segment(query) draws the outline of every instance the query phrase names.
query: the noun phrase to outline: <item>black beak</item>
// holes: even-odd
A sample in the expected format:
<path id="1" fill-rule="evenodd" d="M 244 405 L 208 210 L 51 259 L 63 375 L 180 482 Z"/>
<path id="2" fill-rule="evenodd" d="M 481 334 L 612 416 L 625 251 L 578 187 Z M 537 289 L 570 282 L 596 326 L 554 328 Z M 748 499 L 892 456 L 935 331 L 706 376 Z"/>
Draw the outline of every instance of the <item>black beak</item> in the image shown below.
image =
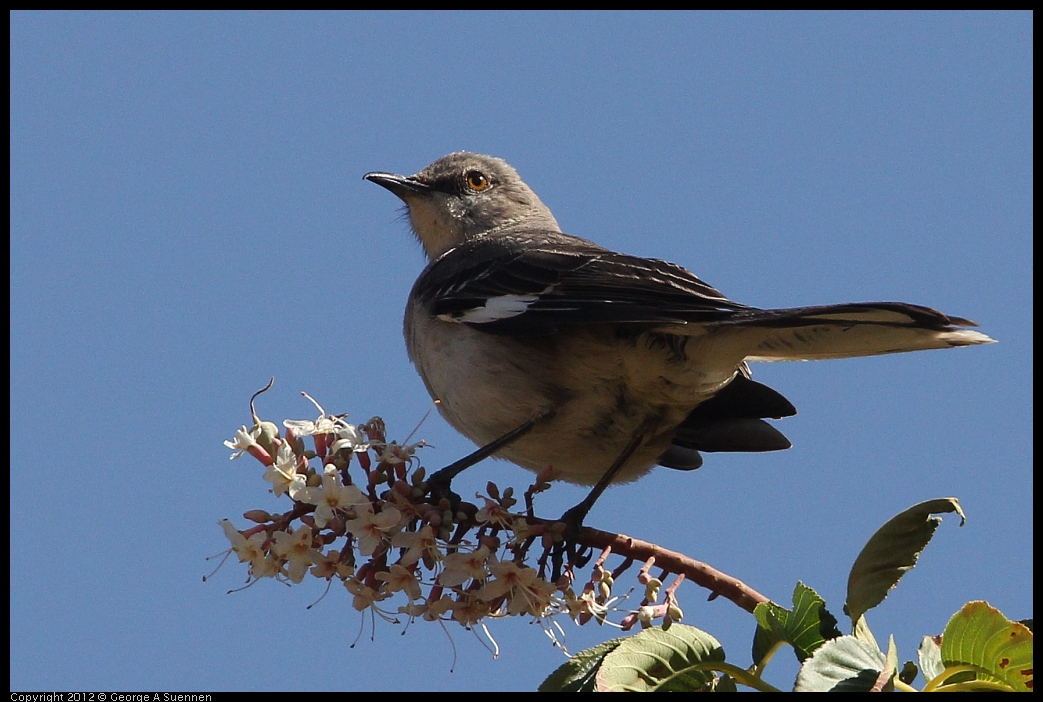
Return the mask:
<path id="1" fill-rule="evenodd" d="M 387 189 L 400 198 L 405 200 L 409 195 L 424 194 L 432 191 L 431 187 L 416 180 L 412 177 L 382 172 L 371 172 L 364 175 L 364 179 L 375 183 Z"/>

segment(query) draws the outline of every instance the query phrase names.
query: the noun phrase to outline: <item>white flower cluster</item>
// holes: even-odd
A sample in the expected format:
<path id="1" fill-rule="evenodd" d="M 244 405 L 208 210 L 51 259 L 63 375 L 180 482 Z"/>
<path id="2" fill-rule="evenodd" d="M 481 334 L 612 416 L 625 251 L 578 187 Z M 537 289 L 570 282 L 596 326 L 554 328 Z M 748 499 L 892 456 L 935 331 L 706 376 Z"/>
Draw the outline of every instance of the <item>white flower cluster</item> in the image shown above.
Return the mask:
<path id="1" fill-rule="evenodd" d="M 255 418 L 253 428 L 242 427 L 227 444 L 236 458 L 248 453 L 265 465 L 264 477 L 276 497 L 288 496 L 293 507 L 281 515 L 255 509 L 243 515 L 256 525 L 240 531 L 227 519 L 220 523 L 239 561 L 248 564 L 250 583 L 266 577 L 299 584 L 308 575 L 329 581 L 340 580 L 352 596 L 355 610 L 371 609 L 388 621 L 398 621 L 399 614 L 411 620 L 455 621 L 467 627 L 482 626 L 484 617 L 527 615 L 545 623 L 553 615 L 564 613 L 582 624 L 592 619 L 602 622 L 614 600 L 611 595 L 611 577 L 597 563 L 594 575 L 578 596 L 572 589 L 572 568 L 554 582 L 546 577 L 547 553 L 562 531 L 509 512 L 517 502 L 510 487 L 502 492 L 490 482 L 482 509 L 462 503 L 455 514 L 444 499 L 432 505 L 415 453 L 424 443 L 402 445 L 386 441 L 383 421 L 377 418 L 356 427 L 340 416 L 330 416 L 322 408 L 316 421 L 286 420 L 282 434 L 275 424 Z M 544 549 L 539 570 L 524 564 L 530 547 L 538 542 Z M 392 599 L 403 592 L 406 602 L 394 608 Z M 547 488 L 539 482 L 529 493 Z M 314 448 L 304 446 L 308 436 Z"/>

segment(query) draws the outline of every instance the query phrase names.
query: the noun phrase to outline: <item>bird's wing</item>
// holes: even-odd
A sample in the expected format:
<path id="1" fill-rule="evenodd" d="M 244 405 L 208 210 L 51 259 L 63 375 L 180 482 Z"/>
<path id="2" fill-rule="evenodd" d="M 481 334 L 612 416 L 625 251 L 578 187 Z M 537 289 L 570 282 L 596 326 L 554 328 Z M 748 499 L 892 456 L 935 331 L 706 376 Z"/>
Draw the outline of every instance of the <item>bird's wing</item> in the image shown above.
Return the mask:
<path id="1" fill-rule="evenodd" d="M 588 241 L 556 232 L 529 232 L 509 236 L 480 238 L 450 250 L 429 265 L 417 281 L 414 293 L 434 316 L 491 333 L 510 335 L 550 334 L 563 327 L 608 323 L 660 328 L 677 335 L 712 333 L 717 354 L 753 361 L 809 360 L 852 357 L 990 343 L 990 337 L 967 328 L 976 323 L 925 307 L 901 302 L 868 302 L 785 309 L 759 309 L 735 303 L 685 269 L 671 263 L 612 252 Z"/>
<path id="2" fill-rule="evenodd" d="M 483 237 L 451 250 L 429 265 L 417 282 L 415 293 L 435 316 L 495 334 L 548 334 L 564 326 L 609 323 L 657 326 L 728 320 L 736 311 L 754 309 L 731 301 L 682 267 L 664 261 L 618 254 L 586 241 L 554 232 L 527 232 L 525 237 Z"/>

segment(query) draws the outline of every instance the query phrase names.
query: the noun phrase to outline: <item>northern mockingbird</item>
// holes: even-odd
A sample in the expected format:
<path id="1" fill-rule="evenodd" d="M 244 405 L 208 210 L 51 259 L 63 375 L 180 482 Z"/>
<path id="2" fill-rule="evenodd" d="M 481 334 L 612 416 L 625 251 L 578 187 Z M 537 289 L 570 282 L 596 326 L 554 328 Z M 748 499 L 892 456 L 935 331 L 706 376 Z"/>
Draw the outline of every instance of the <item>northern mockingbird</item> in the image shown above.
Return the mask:
<path id="1" fill-rule="evenodd" d="M 766 310 L 735 303 L 685 269 L 667 262 L 617 253 L 563 232 L 550 211 L 505 160 L 459 151 L 439 159 L 412 177 L 372 171 L 364 178 L 385 187 L 406 203 L 412 229 L 430 260 L 411 290 L 403 324 L 408 353 L 441 413 L 453 427 L 483 448 L 443 471 L 445 480 L 490 454 L 536 472 L 552 464 L 564 481 L 595 486 L 586 500 L 569 513 L 580 522 L 607 484 L 634 481 L 658 465 L 685 470 L 699 468 L 702 452 L 770 451 L 788 448 L 791 442 L 763 419 L 794 415 L 795 409 L 781 394 L 752 380 L 746 362 L 843 358 L 990 343 L 990 337 L 967 328 L 975 323 L 924 307 L 894 301 Z"/>

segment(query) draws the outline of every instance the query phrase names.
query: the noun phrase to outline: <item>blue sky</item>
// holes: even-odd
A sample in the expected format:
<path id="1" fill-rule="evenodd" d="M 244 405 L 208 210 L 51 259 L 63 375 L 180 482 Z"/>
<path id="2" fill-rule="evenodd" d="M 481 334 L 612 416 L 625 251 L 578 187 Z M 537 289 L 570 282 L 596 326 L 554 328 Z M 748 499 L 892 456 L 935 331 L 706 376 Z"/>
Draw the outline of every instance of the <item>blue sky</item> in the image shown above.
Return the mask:
<path id="1" fill-rule="evenodd" d="M 438 626 L 369 626 L 353 649 L 361 618 L 339 586 L 322 601 L 318 582 L 287 588 L 269 579 L 234 595 L 246 572 L 231 562 L 204 584 L 208 556 L 227 548 L 217 521 L 255 507 L 279 511 L 256 462 L 229 462 L 222 442 L 248 421 L 247 400 L 273 374 L 277 384 L 258 406 L 267 419 L 315 418 L 300 390 L 357 422 L 381 414 L 393 437 L 405 438 L 431 405 L 400 339 L 403 302 L 424 261 L 393 196 L 360 177 L 371 170 L 413 173 L 447 152 L 463 149 L 497 155 L 513 164 L 553 211 L 565 231 L 616 249 L 679 262 L 737 301 L 766 308 L 883 299 L 915 302 L 975 320 L 1000 343 L 986 347 L 821 363 L 758 365 L 754 376 L 785 394 L 800 412 L 778 424 L 795 446 L 773 455 L 711 455 L 695 474 L 659 470 L 637 483 L 608 490 L 587 523 L 654 542 L 708 562 L 785 605 L 798 579 L 817 589 L 840 619 L 848 568 L 865 541 L 888 517 L 921 500 L 956 495 L 970 517 L 962 530 L 948 517 L 915 569 L 868 619 L 879 638 L 894 632 L 903 661 L 965 601 L 984 598 L 1013 618 L 1031 617 L 1032 155 L 1032 17 L 1030 13 L 834 14 L 533 14 L 15 13 L 11 19 L 11 687 L 17 690 L 532 689 L 563 660 L 537 626 L 516 619 L 491 625 L 502 653 L 497 661 L 458 625 L 449 628 L 458 659 Z M 734 663 L 747 666 L 754 622 L 747 614 L 687 583 L 678 591 L 687 622 L 717 635 Z M 434 416 L 420 428 L 424 464 L 437 469 L 473 447 Z M 459 492 L 471 495 L 488 481 L 525 488 L 529 473 L 492 460 L 459 478 Z M 560 486 L 538 503 L 538 512 L 554 517 L 583 496 L 580 488 Z M 618 634 L 612 629 L 563 624 L 576 651 Z M 796 668 L 785 653 L 768 679 L 787 686 Z"/>

